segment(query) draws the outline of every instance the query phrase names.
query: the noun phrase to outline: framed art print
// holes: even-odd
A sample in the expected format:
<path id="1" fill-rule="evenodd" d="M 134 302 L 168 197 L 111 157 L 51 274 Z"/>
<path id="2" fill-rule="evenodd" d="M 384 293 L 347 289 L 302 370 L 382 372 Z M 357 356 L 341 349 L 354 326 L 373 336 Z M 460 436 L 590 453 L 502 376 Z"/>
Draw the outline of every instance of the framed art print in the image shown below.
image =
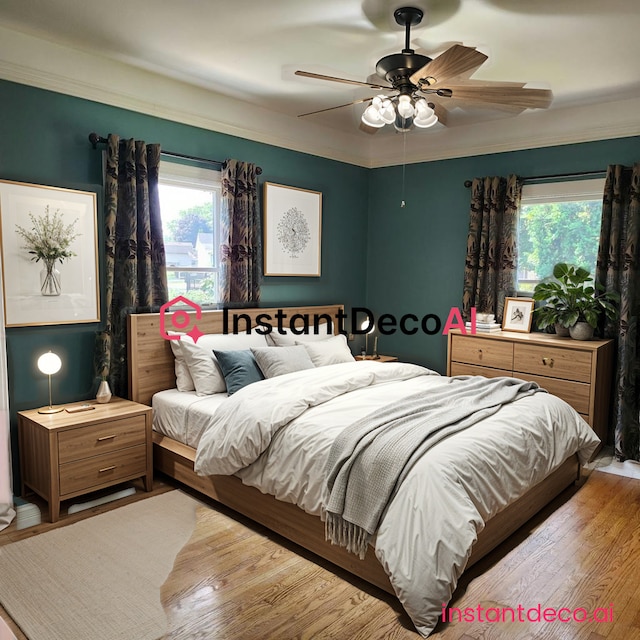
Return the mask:
<path id="1" fill-rule="evenodd" d="M 100 317 L 97 238 L 96 193 L 60 188 L 0 180 L 0 229 L 5 323 L 7 327 L 98 322 Z"/>
<path id="2" fill-rule="evenodd" d="M 505 300 L 502 329 L 506 331 L 526 332 L 530 332 L 532 321 L 532 315 L 534 307 L 534 300 L 526 298 L 513 298 L 507 297 Z"/>
<path id="3" fill-rule="evenodd" d="M 320 276 L 321 266 L 321 232 L 322 198 L 321 192 L 306 190 L 267 182 L 264 186 L 264 276 Z"/>

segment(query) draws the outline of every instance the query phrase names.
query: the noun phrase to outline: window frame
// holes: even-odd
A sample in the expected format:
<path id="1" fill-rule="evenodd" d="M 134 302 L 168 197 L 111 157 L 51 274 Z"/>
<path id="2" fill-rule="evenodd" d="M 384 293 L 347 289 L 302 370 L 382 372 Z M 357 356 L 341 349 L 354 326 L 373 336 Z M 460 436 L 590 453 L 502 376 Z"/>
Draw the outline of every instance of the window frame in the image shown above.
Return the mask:
<path id="1" fill-rule="evenodd" d="M 212 260 L 213 266 L 209 267 L 199 266 L 166 266 L 167 274 L 176 272 L 210 273 L 216 275 L 216 283 L 220 270 L 220 225 L 222 178 L 221 170 L 192 164 L 185 164 L 179 161 L 162 159 L 158 179 L 159 185 L 205 190 L 214 192 L 212 229 L 213 241 L 213 253 Z M 200 306 L 204 308 L 217 308 L 220 303 L 217 299 Z M 163 241 L 167 242 L 164 233 L 164 218 L 163 221 Z M 162 201 L 160 197 L 160 206 L 162 212 Z"/>
<path id="2" fill-rule="evenodd" d="M 520 223 L 520 214 L 523 206 L 550 203 L 598 200 L 602 201 L 604 193 L 606 175 L 601 177 L 584 179 L 569 179 L 527 183 L 523 184 L 518 215 L 518 228 Z M 518 296 L 530 297 L 533 292 L 520 289 L 520 281 L 518 277 L 519 265 L 517 265 L 516 272 L 517 284 L 516 288 Z M 518 250 L 520 241 L 518 232 Z"/>

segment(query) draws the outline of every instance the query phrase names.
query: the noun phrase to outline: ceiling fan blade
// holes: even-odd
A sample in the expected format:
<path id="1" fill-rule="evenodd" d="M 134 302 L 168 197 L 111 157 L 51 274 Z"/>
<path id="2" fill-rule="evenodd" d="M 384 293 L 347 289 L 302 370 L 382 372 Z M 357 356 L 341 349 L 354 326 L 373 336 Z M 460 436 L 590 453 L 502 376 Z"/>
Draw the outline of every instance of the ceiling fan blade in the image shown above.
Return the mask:
<path id="1" fill-rule="evenodd" d="M 365 133 L 372 135 L 376 133 L 380 130 L 380 128 L 368 126 L 364 122 L 360 121 L 359 125 L 359 129 Z"/>
<path id="2" fill-rule="evenodd" d="M 420 79 L 433 79 L 429 84 L 441 83 L 450 78 L 458 76 L 468 71 L 476 69 L 488 59 L 488 56 L 478 51 L 474 48 L 456 44 L 413 74 L 408 80 L 415 85 L 419 85 Z"/>
<path id="3" fill-rule="evenodd" d="M 447 109 L 441 104 L 437 102 L 429 104 L 434 106 L 432 107 L 437 117 L 439 122 L 444 126 L 448 126 L 448 119 L 449 113 Z"/>
<path id="4" fill-rule="evenodd" d="M 460 85 L 448 85 L 447 89 L 452 91 L 451 98 L 463 101 L 502 105 L 527 109 L 544 109 L 549 107 L 553 98 L 552 91 L 544 89 L 531 89 L 514 86 L 495 86 L 478 84 L 478 85 L 464 84 Z"/>
<path id="5" fill-rule="evenodd" d="M 333 107 L 326 108 L 298 115 L 298 117 L 303 117 L 333 110 L 345 107 L 364 103 L 372 100 L 374 96 L 362 99 L 347 103 Z"/>
<path id="6" fill-rule="evenodd" d="M 297 70 L 294 75 L 316 79 L 324 80 L 359 86 L 364 86 L 375 89 L 393 89 L 393 87 L 386 85 L 356 81 L 325 75 Z"/>

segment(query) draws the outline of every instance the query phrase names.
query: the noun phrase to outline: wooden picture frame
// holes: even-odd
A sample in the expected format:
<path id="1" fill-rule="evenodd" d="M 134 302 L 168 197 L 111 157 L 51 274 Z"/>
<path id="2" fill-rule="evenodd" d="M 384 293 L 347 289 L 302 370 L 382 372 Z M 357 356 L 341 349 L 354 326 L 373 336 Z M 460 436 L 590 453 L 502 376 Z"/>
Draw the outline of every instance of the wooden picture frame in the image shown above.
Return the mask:
<path id="1" fill-rule="evenodd" d="M 264 186 L 264 276 L 304 276 L 319 277 L 321 273 L 321 238 L 322 192 L 314 191 L 266 182 Z"/>
<path id="2" fill-rule="evenodd" d="M 100 310 L 97 229 L 97 198 L 95 193 L 55 187 L 0 180 L 0 241 L 2 252 L 2 276 L 5 322 L 8 327 L 100 322 Z M 43 234 L 55 239 L 63 238 L 62 260 L 50 251 L 48 261 L 37 253 L 25 235 L 42 238 Z"/>
<path id="3" fill-rule="evenodd" d="M 531 330 L 532 316 L 535 300 L 526 298 L 517 298 L 507 297 L 505 300 L 503 317 L 502 330 L 529 333 Z"/>

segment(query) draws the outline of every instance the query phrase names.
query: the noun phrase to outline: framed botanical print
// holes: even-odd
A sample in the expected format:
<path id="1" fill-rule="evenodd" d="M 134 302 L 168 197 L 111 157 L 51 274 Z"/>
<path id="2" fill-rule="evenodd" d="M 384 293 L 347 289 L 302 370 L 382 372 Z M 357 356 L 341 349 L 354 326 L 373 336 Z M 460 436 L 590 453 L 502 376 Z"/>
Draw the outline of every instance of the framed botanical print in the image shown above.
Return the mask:
<path id="1" fill-rule="evenodd" d="M 506 331 L 526 332 L 530 332 L 532 321 L 532 315 L 534 307 L 534 300 L 526 298 L 508 298 L 505 299 L 502 329 Z"/>
<path id="2" fill-rule="evenodd" d="M 7 327 L 94 322 L 100 321 L 96 204 L 96 193 L 9 181 L 0 181 L 0 223 L 3 291 L 5 322 Z"/>
<path id="3" fill-rule="evenodd" d="M 264 276 L 321 276 L 321 234 L 322 196 L 321 192 L 306 190 L 267 182 L 264 186 Z"/>

